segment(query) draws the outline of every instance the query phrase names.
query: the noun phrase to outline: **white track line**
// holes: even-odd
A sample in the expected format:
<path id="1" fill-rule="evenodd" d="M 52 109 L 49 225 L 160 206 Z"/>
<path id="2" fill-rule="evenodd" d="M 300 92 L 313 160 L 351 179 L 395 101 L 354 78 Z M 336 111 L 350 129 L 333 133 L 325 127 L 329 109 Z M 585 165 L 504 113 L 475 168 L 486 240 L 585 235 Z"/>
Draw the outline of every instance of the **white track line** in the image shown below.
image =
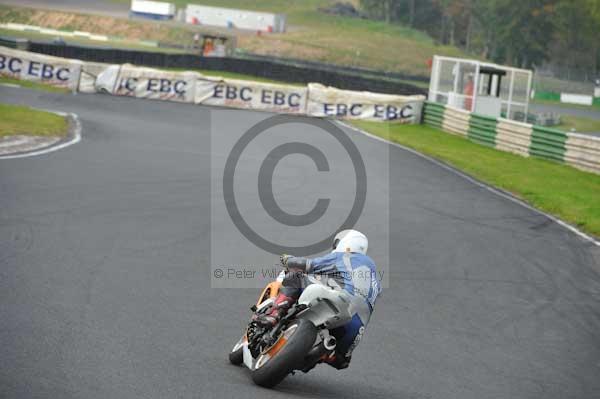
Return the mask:
<path id="1" fill-rule="evenodd" d="M 13 141 L 3 142 L 0 143 L 0 148 L 15 146 L 25 144 L 31 141 L 31 136 L 27 136 L 29 137 L 23 137 L 19 139 Z"/>
<path id="2" fill-rule="evenodd" d="M 73 118 L 75 125 L 74 137 L 70 140 L 57 145 L 42 149 L 21 154 L 9 155 L 4 156 L 0 156 L 0 160 L 24 158 L 29 157 L 47 154 L 61 149 L 77 143 L 81 140 L 81 124 L 78 115 L 73 113 L 68 113 L 57 111 L 47 110 L 43 110 L 45 111 L 54 113 L 63 116 L 67 116 L 69 115 Z"/>
<path id="3" fill-rule="evenodd" d="M 413 149 L 397 143 L 389 141 L 341 121 L 337 121 L 337 123 L 347 128 L 355 131 L 371 138 L 402 149 L 416 155 L 433 163 L 440 167 L 457 175 L 472 183 L 514 203 L 518 204 L 534 212 L 544 216 L 566 229 L 572 232 L 578 236 L 600 247 L 600 242 L 573 226 L 552 215 L 542 211 L 511 195 L 475 179 L 468 175 L 451 166 L 439 161 L 436 159 L 421 153 Z"/>

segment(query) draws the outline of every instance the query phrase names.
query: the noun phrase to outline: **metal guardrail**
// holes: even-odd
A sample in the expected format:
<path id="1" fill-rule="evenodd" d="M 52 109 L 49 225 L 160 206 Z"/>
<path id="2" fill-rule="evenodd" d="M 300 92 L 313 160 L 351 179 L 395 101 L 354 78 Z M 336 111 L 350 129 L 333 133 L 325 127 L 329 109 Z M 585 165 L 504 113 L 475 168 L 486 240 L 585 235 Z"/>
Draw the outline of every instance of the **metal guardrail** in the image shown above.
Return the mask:
<path id="1" fill-rule="evenodd" d="M 29 45 L 29 41 L 27 39 L 19 38 L 8 37 L 4 36 L 0 36 L 0 46 L 1 46 L 22 50 L 27 50 Z"/>

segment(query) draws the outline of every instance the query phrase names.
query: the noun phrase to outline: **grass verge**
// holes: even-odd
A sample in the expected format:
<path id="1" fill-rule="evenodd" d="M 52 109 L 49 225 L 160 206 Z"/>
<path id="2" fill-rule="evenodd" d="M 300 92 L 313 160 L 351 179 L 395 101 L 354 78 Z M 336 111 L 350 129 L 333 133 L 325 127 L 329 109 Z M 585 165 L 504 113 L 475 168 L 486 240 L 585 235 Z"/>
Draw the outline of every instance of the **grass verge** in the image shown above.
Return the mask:
<path id="1" fill-rule="evenodd" d="M 507 191 L 524 200 L 539 209 L 557 216 L 566 221 L 597 237 L 600 235 L 600 175 L 580 171 L 569 166 L 536 158 L 527 158 L 475 144 L 461 137 L 455 136 L 424 125 L 401 125 L 359 121 L 352 124 L 371 133 L 406 146 L 441 160 L 466 172 L 476 178 Z"/>
<path id="2" fill-rule="evenodd" d="M 465 53 L 455 47 L 438 45 L 429 35 L 405 26 L 363 19 L 328 15 L 318 9 L 332 5 L 335 0 L 314 0 L 292 1 L 270 0 L 251 1 L 247 0 L 203 0 L 201 4 L 286 14 L 289 29 L 286 33 L 257 35 L 253 32 L 243 31 L 226 31 L 237 36 L 238 47 L 243 51 L 279 57 L 287 57 L 381 70 L 409 73 L 424 76 L 430 75 L 427 62 L 434 54 L 463 57 Z M 37 10 L 19 7 L 0 6 L 0 22 L 13 22 L 66 30 L 82 30 L 100 34 L 109 34 L 133 40 L 154 40 L 172 43 L 191 43 L 194 32 L 213 28 L 203 26 L 179 25 L 146 21 L 134 21 L 106 16 L 96 16 L 59 11 Z M 175 0 L 176 5 L 181 7 L 198 1 Z M 128 4 L 130 0 L 116 0 Z"/>
<path id="3" fill-rule="evenodd" d="M 65 137 L 68 131 L 68 123 L 66 118 L 52 113 L 33 109 L 29 107 L 23 106 L 4 104 L 0 103 L 0 137 L 15 135 L 50 136 L 54 136 Z"/>
<path id="4" fill-rule="evenodd" d="M 592 132 L 600 132 L 600 120 L 588 118 L 571 116 L 567 115 L 563 115 L 561 118 L 561 124 L 556 127 L 568 132 L 573 129 L 577 132 L 581 133 Z"/>
<path id="5" fill-rule="evenodd" d="M 363 67 L 380 70 L 403 72 L 425 76 L 429 75 L 427 60 L 435 54 L 450 56 L 465 56 L 464 52 L 455 47 L 438 45 L 431 37 L 424 33 L 405 26 L 364 19 L 329 15 L 318 10 L 330 6 L 337 1 L 330 0 L 279 1 L 275 0 L 250 1 L 246 0 L 203 0 L 203 4 L 216 6 L 282 13 L 286 15 L 289 29 L 285 34 L 255 35 L 242 35 L 238 37 L 238 46 L 244 50 L 260 54 L 303 59 L 350 66 Z M 179 4 L 194 3 L 194 1 L 176 0 Z"/>
<path id="6" fill-rule="evenodd" d="M 17 85 L 23 87 L 27 88 L 36 89 L 49 92 L 64 93 L 70 92 L 70 90 L 66 88 L 62 87 L 58 87 L 47 84 L 36 82 L 11 78 L 0 76 L 0 83 L 5 84 Z"/>

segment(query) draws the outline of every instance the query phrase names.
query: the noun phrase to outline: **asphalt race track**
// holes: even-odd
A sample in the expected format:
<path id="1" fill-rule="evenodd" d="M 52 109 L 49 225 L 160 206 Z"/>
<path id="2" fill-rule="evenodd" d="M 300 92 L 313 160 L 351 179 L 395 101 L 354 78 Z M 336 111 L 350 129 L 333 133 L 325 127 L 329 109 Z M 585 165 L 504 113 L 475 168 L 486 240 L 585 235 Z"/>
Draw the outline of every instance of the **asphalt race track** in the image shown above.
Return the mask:
<path id="1" fill-rule="evenodd" d="M 1 101 L 77 113 L 82 121 L 82 142 L 47 155 L 0 162 L 0 398 L 443 398 L 472 399 L 513 398 L 600 398 L 600 253 L 597 247 L 542 216 L 403 149 L 390 147 L 390 287 L 386 289 L 350 368 L 342 373 L 321 365 L 307 375 L 295 374 L 272 392 L 252 385 L 245 369 L 228 365 L 227 352 L 241 333 L 258 290 L 211 288 L 209 257 L 211 229 L 219 228 L 221 220 L 210 222 L 210 174 L 201 172 L 210 168 L 209 123 L 213 110 L 197 106 L 96 95 L 53 94 L 0 86 Z M 370 169 L 389 146 L 355 132 L 348 132 Z M 264 113 L 220 110 L 232 132 L 266 117 Z M 373 186 L 389 184 L 374 177 Z M 377 238 L 370 243 L 377 254 Z M 236 245 L 227 246 L 235 254 Z"/>

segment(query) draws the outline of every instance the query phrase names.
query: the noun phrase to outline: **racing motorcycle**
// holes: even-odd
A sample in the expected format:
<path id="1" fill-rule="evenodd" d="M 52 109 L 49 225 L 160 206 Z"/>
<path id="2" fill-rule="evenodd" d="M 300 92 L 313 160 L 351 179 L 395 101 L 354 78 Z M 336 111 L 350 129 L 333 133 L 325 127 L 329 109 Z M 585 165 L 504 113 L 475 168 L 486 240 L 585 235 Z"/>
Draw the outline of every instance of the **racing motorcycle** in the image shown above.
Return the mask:
<path id="1" fill-rule="evenodd" d="M 352 319 L 354 305 L 351 297 L 344 291 L 320 282 L 313 276 L 306 276 L 315 283 L 307 286 L 297 301 L 280 320 L 275 326 L 263 326 L 251 320 L 242 336 L 229 353 L 229 359 L 232 364 L 239 365 L 244 364 L 250 371 L 251 377 L 255 384 L 265 387 L 273 387 L 279 383 L 289 374 L 298 370 L 306 373 L 333 354 L 336 347 L 336 339 L 329 331 L 344 325 Z M 251 307 L 252 311 L 259 314 L 268 312 L 280 290 L 285 272 L 281 272 L 275 281 L 271 282 L 264 288 L 256 304 Z"/>

